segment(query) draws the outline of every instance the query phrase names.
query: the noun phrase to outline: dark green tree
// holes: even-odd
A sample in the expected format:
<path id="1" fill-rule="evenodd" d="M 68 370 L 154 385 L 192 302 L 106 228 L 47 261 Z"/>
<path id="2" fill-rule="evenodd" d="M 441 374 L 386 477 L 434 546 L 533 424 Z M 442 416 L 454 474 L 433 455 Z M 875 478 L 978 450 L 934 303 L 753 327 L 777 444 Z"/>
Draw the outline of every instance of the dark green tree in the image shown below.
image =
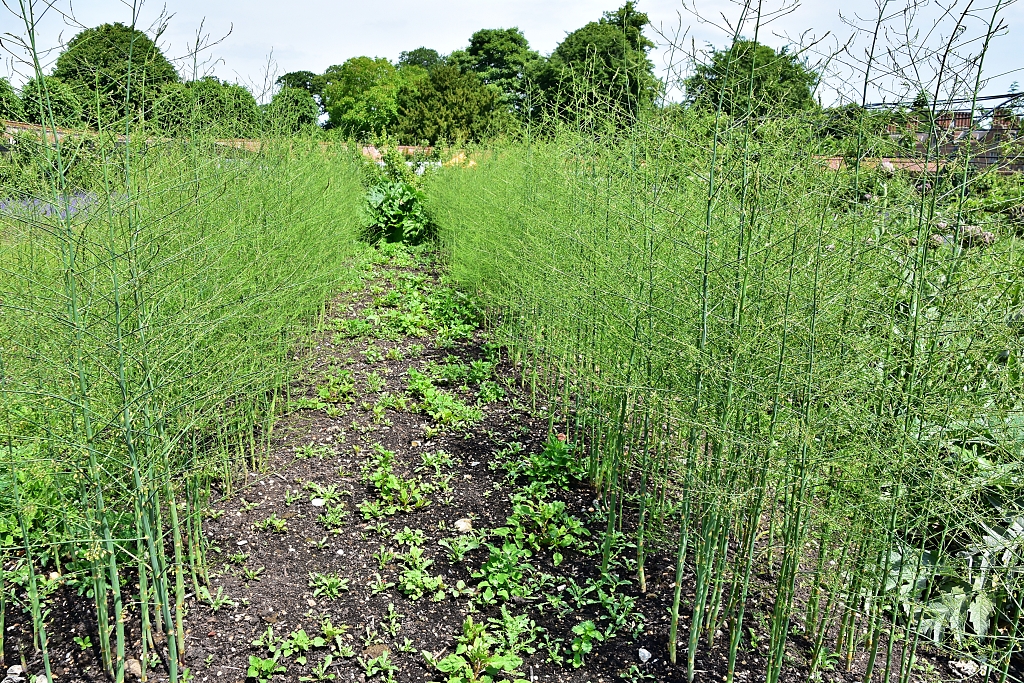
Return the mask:
<path id="1" fill-rule="evenodd" d="M 320 113 L 320 109 L 310 93 L 302 88 L 287 87 L 282 89 L 275 95 L 266 109 L 267 122 L 271 130 L 282 132 L 296 132 L 316 126 Z"/>
<path id="2" fill-rule="evenodd" d="M 52 74 L 74 89 L 83 105 L 85 118 L 91 125 L 108 124 L 122 120 L 126 116 L 146 118 L 147 101 L 151 101 L 161 86 L 178 81 L 178 74 L 154 42 L 143 32 L 115 22 L 84 30 L 73 38 L 58 58 Z"/>
<path id="3" fill-rule="evenodd" d="M 401 102 L 399 120 L 400 136 L 403 142 L 414 144 L 428 143 L 435 144 L 440 141 L 476 141 L 484 138 L 495 129 L 500 120 L 500 107 L 496 91 L 486 86 L 474 72 L 461 72 L 456 66 L 442 65 L 431 70 L 428 78 L 418 85 L 416 97 Z"/>
<path id="4" fill-rule="evenodd" d="M 542 59 L 538 53 L 530 49 L 527 39 L 518 28 L 502 29 L 483 29 L 474 33 L 466 50 L 457 51 L 449 57 L 449 63 L 465 71 L 472 71 L 479 75 L 482 82 L 498 91 L 500 101 L 514 111 L 522 111 L 528 94 L 528 73 Z"/>
<path id="5" fill-rule="evenodd" d="M 547 63 L 538 67 L 534 75 L 540 86 L 551 100 L 564 104 L 572 98 L 579 104 L 591 105 L 605 102 L 626 110 L 632 111 L 653 101 L 658 92 L 659 84 L 653 73 L 653 65 L 647 54 L 655 44 L 643 35 L 643 29 L 649 22 L 647 15 L 636 10 L 634 3 L 630 1 L 615 11 L 605 13 L 599 21 L 590 23 L 568 35 L 552 54 Z"/>
<path id="6" fill-rule="evenodd" d="M 818 81 L 818 76 L 799 56 L 789 53 L 787 48 L 776 51 L 770 47 L 750 40 L 738 39 L 728 50 L 714 51 L 707 63 L 697 65 L 693 75 L 685 81 L 687 98 L 695 106 L 716 111 L 720 100 L 723 111 L 734 116 L 751 115 L 755 116 L 815 109 L 813 90 Z"/>
<path id="7" fill-rule="evenodd" d="M 296 88 L 305 90 L 310 93 L 318 107 L 319 115 L 326 112 L 324 105 L 324 89 L 325 83 L 324 76 L 308 71 L 297 71 L 285 74 L 276 80 L 276 84 L 284 88 Z"/>
<path id="8" fill-rule="evenodd" d="M 20 99 L 15 92 L 7 79 L 0 78 L 0 119 L 15 121 L 24 121 L 25 117 L 24 108 Z"/>
<path id="9" fill-rule="evenodd" d="M 193 94 L 189 84 L 181 83 L 172 83 L 164 86 L 154 99 L 148 121 L 149 126 L 156 132 L 168 135 L 181 135 L 195 129 L 197 116 Z"/>
<path id="10" fill-rule="evenodd" d="M 79 127 L 82 123 L 82 103 L 73 89 L 59 79 L 51 76 L 45 76 L 41 79 L 35 78 L 31 79 L 21 88 L 21 97 L 26 120 L 31 123 L 51 125 L 53 123 L 60 127 Z"/>
<path id="11" fill-rule="evenodd" d="M 435 50 L 424 47 L 420 47 L 411 51 L 403 51 L 400 55 L 398 63 L 399 67 L 410 66 L 418 66 L 428 70 L 440 64 L 444 61 L 441 55 Z"/>
<path id="12" fill-rule="evenodd" d="M 207 77 L 198 81 L 185 84 L 169 84 L 162 89 L 154 101 L 150 123 L 155 129 L 168 134 L 203 134 L 227 137 L 244 137 L 253 135 L 260 131 L 263 118 L 253 95 L 244 86 L 220 81 L 214 77 Z"/>
<path id="13" fill-rule="evenodd" d="M 283 88 L 292 88 L 303 89 L 312 94 L 316 94 L 318 75 L 310 71 L 297 71 L 287 73 L 276 79 L 276 84 Z"/>
<path id="14" fill-rule="evenodd" d="M 220 81 L 212 76 L 190 84 L 195 110 L 200 128 L 216 135 L 242 137 L 252 135 L 260 128 L 261 118 L 257 103 L 251 92 L 241 85 Z"/>

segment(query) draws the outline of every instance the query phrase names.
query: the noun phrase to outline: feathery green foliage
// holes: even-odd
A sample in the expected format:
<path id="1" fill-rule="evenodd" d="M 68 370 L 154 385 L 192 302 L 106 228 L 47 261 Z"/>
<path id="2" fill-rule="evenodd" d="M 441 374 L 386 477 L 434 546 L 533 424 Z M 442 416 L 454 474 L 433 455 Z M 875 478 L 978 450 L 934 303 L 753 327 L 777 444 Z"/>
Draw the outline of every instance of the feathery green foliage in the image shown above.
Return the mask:
<path id="1" fill-rule="evenodd" d="M 728 640 L 730 672 L 754 617 L 747 608 L 754 575 L 771 575 L 773 608 L 759 615 L 768 626 L 767 679 L 776 683 L 787 665 L 787 645 L 797 625 L 819 654 L 827 647 L 890 671 L 893 680 L 907 680 L 916 646 L 927 640 L 1005 671 L 1020 644 L 1020 554 L 1024 546 L 1024 481 L 1016 473 L 1024 451 L 1024 385 L 1021 381 L 1022 255 L 1019 233 L 1002 216 L 973 211 L 968 200 L 979 180 L 957 163 L 919 178 L 880 168 L 829 169 L 806 118 L 783 115 L 757 124 L 692 109 L 649 113 L 631 127 L 559 128 L 554 137 L 481 149 L 476 166 L 450 169 L 428 181 L 426 194 L 455 278 L 502 315 L 492 331 L 508 348 L 560 432 L 589 445 L 589 473 L 608 509 L 605 567 L 624 508 L 640 514 L 635 534 L 637 578 L 645 586 L 645 559 L 652 546 L 671 545 L 679 558 L 668 655 L 694 676 L 698 653 L 719 637 Z M 690 601 L 681 600 L 684 572 L 696 576 Z"/>
<path id="2" fill-rule="evenodd" d="M 126 654 L 125 609 L 141 615 L 144 629 L 165 645 L 171 681 L 178 679 L 184 646 L 182 624 L 185 589 L 198 593 L 207 580 L 201 519 L 212 481 L 227 489 L 238 470 L 259 466 L 273 422 L 282 410 L 295 346 L 333 291 L 351 281 L 357 248 L 360 169 L 348 149 L 290 140 L 250 154 L 199 141 L 123 145 L 99 137 L 77 150 L 69 136 L 60 145 L 35 147 L 44 174 L 28 195 L 23 187 L 0 186 L 0 530 L 0 553 L 4 566 L 35 585 L 29 574 L 40 566 L 53 567 L 86 585 L 95 599 L 100 651 L 111 678 L 123 681 Z M 87 185 L 72 187 L 68 165 L 75 153 L 93 155 Z M 45 624 L 37 610 L 33 618 L 45 652 Z"/>
<path id="3" fill-rule="evenodd" d="M 24 119 L 24 108 L 22 102 L 15 92 L 8 80 L 4 78 L 0 78 L 0 119 L 5 120 L 20 121 Z"/>
<path id="4" fill-rule="evenodd" d="M 81 127 L 83 104 L 81 100 L 72 88 L 58 79 L 51 76 L 44 76 L 40 78 L 32 78 L 21 87 L 21 95 L 25 117 L 28 122 L 45 125 L 72 128 Z"/>

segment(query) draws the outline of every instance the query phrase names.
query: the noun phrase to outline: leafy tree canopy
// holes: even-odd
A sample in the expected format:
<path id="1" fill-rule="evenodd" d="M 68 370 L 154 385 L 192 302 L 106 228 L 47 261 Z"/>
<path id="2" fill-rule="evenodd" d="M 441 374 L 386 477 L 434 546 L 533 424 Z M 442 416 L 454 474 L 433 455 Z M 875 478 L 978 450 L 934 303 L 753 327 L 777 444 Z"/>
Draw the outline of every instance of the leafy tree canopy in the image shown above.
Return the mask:
<path id="1" fill-rule="evenodd" d="M 404 77 L 388 59 L 361 56 L 349 59 L 344 64 L 328 68 L 324 75 L 324 103 L 329 116 L 328 127 L 341 129 L 347 134 L 363 138 L 375 136 L 393 128 L 398 118 L 398 98 Z"/>
<path id="2" fill-rule="evenodd" d="M 310 71 L 303 70 L 287 73 L 276 79 L 275 83 L 285 89 L 290 88 L 306 90 L 313 98 L 317 106 L 319 114 L 325 113 L 324 98 L 325 77 Z"/>
<path id="3" fill-rule="evenodd" d="M 398 63 L 399 67 L 412 66 L 417 66 L 428 70 L 444 62 L 444 58 L 435 50 L 424 47 L 420 47 L 410 51 L 403 51 L 400 55 Z"/>
<path id="4" fill-rule="evenodd" d="M 303 70 L 287 73 L 277 78 L 275 83 L 283 89 L 288 88 L 301 89 L 307 91 L 317 100 L 322 96 L 323 82 L 323 77 L 310 71 Z"/>
<path id="5" fill-rule="evenodd" d="M 494 126 L 500 109 L 496 91 L 486 86 L 476 73 L 462 71 L 452 65 L 440 65 L 431 70 L 428 77 L 418 85 L 416 96 L 402 102 L 399 126 L 402 141 L 414 144 L 426 143 L 435 144 L 439 141 L 474 141 L 482 139 Z"/>
<path id="6" fill-rule="evenodd" d="M 777 52 L 770 47 L 750 40 L 738 39 L 728 50 L 714 51 L 709 62 L 696 67 L 694 75 L 685 81 L 688 99 L 696 106 L 708 109 L 717 109 L 720 98 L 723 111 L 734 116 L 746 115 L 762 116 L 775 112 L 789 112 L 814 109 L 816 105 L 812 92 L 818 81 L 818 75 L 796 55 L 790 54 L 785 47 Z"/>
<path id="7" fill-rule="evenodd" d="M 25 117 L 24 109 L 21 101 L 15 92 L 7 79 L 0 78 L 0 119 L 15 121 L 23 121 Z"/>
<path id="8" fill-rule="evenodd" d="M 463 70 L 477 73 L 483 82 L 497 91 L 501 102 L 515 110 L 520 110 L 527 95 L 527 77 L 532 65 L 542 60 L 540 55 L 529 48 L 528 41 L 518 28 L 484 29 L 473 33 L 468 49 L 454 52 L 449 59 L 449 63 Z"/>
<path id="9" fill-rule="evenodd" d="M 254 97 L 244 86 L 220 81 L 214 77 L 207 77 L 197 81 L 185 84 L 169 84 L 163 88 L 153 105 L 151 123 L 162 131 L 174 134 L 201 132 L 212 135 L 239 137 L 251 136 L 261 128 L 262 116 Z"/>
<path id="10" fill-rule="evenodd" d="M 52 75 L 73 88 L 84 106 L 86 119 L 92 124 L 113 122 L 129 115 L 137 115 L 143 110 L 146 97 L 165 84 L 177 82 L 179 75 L 154 42 L 143 32 L 120 23 L 113 23 L 87 29 L 76 35 L 58 58 Z"/>
<path id="11" fill-rule="evenodd" d="M 275 83 L 283 88 L 290 88 L 303 89 L 312 94 L 314 91 L 316 82 L 320 76 L 310 71 L 296 71 L 287 73 L 277 78 Z"/>
<path id="12" fill-rule="evenodd" d="M 629 1 L 616 11 L 606 12 L 599 21 L 590 23 L 568 35 L 552 54 L 547 66 L 538 72 L 538 80 L 553 99 L 558 99 L 558 93 L 574 86 L 581 88 L 584 102 L 609 98 L 620 106 L 633 109 L 638 105 L 652 102 L 658 90 L 658 81 L 653 75 L 653 65 L 646 54 L 655 45 L 643 35 L 643 29 L 649 22 L 647 15 L 637 11 L 633 2 Z"/>
<path id="13" fill-rule="evenodd" d="M 282 132 L 296 132 L 316 126 L 320 113 L 320 108 L 308 91 L 302 88 L 285 87 L 275 94 L 271 102 L 267 107 L 266 112 L 269 126 L 274 130 Z"/>
<path id="14" fill-rule="evenodd" d="M 31 123 L 51 125 L 53 123 L 61 127 L 78 127 L 82 120 L 82 103 L 73 89 L 59 79 L 51 76 L 44 76 L 40 79 L 36 78 L 30 79 L 21 89 L 22 100 L 26 120 Z"/>

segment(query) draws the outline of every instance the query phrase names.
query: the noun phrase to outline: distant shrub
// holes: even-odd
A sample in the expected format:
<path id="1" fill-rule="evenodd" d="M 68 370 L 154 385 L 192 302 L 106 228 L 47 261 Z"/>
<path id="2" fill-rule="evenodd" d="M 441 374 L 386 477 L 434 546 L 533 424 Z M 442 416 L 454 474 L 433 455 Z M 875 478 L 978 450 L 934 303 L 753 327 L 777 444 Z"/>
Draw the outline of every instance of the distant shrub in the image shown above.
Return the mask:
<path id="1" fill-rule="evenodd" d="M 21 101 L 11 86 L 8 80 L 0 78 L 0 119 L 18 121 L 24 120 L 24 109 Z"/>
<path id="2" fill-rule="evenodd" d="M 83 107 L 79 98 L 71 87 L 54 77 L 45 76 L 40 79 L 32 78 L 23 87 L 21 91 L 26 121 L 38 124 L 51 123 L 50 116 L 58 127 L 75 127 L 81 123 Z"/>
<path id="3" fill-rule="evenodd" d="M 320 112 L 319 107 L 311 94 L 305 89 L 290 87 L 285 87 L 276 94 L 266 109 L 267 124 L 270 130 L 277 132 L 296 132 L 316 125 Z"/>

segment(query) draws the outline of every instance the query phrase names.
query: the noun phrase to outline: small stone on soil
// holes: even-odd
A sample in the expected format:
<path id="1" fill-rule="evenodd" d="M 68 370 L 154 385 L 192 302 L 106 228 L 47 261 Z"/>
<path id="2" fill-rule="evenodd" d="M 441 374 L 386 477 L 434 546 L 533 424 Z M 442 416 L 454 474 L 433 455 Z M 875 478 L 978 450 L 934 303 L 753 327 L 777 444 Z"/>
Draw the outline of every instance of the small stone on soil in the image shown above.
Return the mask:
<path id="1" fill-rule="evenodd" d="M 137 678 L 141 678 L 142 674 L 142 669 L 141 662 L 136 659 L 128 659 L 125 663 L 127 672 L 133 676 Z"/>

